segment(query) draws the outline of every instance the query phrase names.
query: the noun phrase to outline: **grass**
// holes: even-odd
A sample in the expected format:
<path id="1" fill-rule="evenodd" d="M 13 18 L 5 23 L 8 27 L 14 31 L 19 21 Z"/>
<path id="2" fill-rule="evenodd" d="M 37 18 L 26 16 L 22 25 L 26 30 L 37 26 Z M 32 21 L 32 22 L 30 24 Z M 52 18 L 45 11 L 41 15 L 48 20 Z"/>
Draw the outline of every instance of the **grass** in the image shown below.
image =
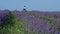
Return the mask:
<path id="1" fill-rule="evenodd" d="M 15 18 L 15 17 L 12 12 L 9 12 L 9 13 L 6 19 L 5 24 L 1 27 L 0 28 L 0 34 L 24 34 L 24 29 L 22 20 L 20 19 Z"/>
<path id="2" fill-rule="evenodd" d="M 15 19 L 15 21 L 13 25 L 14 26 L 8 25 L 6 25 L 2 28 L 0 28 L 0 34 L 24 34 L 23 22 L 21 20 L 17 19 Z"/>

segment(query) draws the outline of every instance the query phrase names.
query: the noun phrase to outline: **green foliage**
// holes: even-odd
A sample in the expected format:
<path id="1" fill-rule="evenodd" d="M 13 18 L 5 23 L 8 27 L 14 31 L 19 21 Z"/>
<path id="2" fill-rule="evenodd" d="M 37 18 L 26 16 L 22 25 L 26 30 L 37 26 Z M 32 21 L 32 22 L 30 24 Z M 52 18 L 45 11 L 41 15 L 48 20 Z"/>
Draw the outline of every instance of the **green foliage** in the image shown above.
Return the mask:
<path id="1" fill-rule="evenodd" d="M 4 27 L 6 25 L 13 25 L 14 21 L 14 17 L 15 18 L 12 12 L 9 12 L 9 13 L 6 19 Z"/>
<path id="2" fill-rule="evenodd" d="M 60 27 L 59 27 L 57 29 L 60 33 Z"/>
<path id="3" fill-rule="evenodd" d="M 19 19 L 14 19 L 15 22 L 13 23 L 14 25 L 13 26 L 9 25 L 4 26 L 1 30 L 0 28 L 0 34 L 24 34 L 23 22 Z M 7 26 L 8 26 L 8 27 L 7 28 Z"/>
<path id="4" fill-rule="evenodd" d="M 13 14 L 14 13 L 10 12 L 9 13 L 7 17 L 3 28 L 0 27 L 0 34 L 24 34 L 23 21 L 22 23 L 21 19 L 16 19 Z"/>
<path id="5" fill-rule="evenodd" d="M 23 22 L 21 20 L 17 19 L 15 19 L 15 22 L 13 27 L 9 29 L 9 32 L 12 34 L 24 34 Z"/>
<path id="6" fill-rule="evenodd" d="M 8 16 L 7 16 L 5 21 L 2 27 L 0 27 L 0 34 L 7 34 L 9 32 L 8 28 L 11 28 L 14 22 L 13 19 L 14 21 L 14 16 L 12 12 L 9 12 Z"/>
<path id="7" fill-rule="evenodd" d="M 0 28 L 0 34 L 26 34 L 27 33 L 28 34 L 29 30 L 25 31 L 24 29 L 24 25 L 21 19 L 19 19 L 15 18 L 12 12 L 9 12 L 8 16 L 7 17 L 3 28 Z"/>

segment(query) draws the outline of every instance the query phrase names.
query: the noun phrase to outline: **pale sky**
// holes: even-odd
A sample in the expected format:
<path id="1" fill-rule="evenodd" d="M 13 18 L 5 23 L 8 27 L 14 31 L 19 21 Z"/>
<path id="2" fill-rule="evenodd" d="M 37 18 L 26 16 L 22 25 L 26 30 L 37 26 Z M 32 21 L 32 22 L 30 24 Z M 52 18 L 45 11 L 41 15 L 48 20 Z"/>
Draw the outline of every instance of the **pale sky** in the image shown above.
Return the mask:
<path id="1" fill-rule="evenodd" d="M 0 0 L 0 10 L 8 9 L 11 10 L 22 10 L 22 9 L 24 6 L 25 5 L 27 10 L 34 10 L 47 11 L 60 11 L 60 0 Z"/>

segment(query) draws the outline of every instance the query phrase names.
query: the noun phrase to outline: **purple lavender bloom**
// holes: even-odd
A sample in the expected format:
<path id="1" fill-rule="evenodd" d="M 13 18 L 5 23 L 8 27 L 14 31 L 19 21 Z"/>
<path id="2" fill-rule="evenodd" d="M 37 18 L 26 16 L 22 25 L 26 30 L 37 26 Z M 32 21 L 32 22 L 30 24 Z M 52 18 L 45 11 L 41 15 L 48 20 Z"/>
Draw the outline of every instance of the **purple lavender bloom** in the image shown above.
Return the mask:
<path id="1" fill-rule="evenodd" d="M 9 12 L 9 10 L 3 10 L 1 11 L 0 12 L 0 25 L 4 24 L 4 23 Z"/>
<path id="2" fill-rule="evenodd" d="M 25 24 L 24 27 L 25 25 L 25 29 L 29 29 L 31 32 L 36 31 L 38 31 L 39 34 L 54 34 L 58 34 L 58 30 L 50 25 L 50 24 L 45 21 L 46 20 L 36 18 L 31 16 L 27 14 L 22 13 L 22 15 L 20 15 L 20 19 L 21 17 Z M 40 33 L 39 32 L 40 30 Z"/>

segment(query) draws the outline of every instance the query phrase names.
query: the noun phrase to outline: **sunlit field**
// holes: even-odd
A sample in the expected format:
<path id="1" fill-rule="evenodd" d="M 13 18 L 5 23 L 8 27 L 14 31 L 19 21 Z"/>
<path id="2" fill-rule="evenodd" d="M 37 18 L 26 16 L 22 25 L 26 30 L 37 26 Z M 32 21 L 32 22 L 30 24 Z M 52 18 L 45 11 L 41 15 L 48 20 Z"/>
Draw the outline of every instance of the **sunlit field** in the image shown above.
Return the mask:
<path id="1" fill-rule="evenodd" d="M 45 13 L 47 12 L 34 11 L 26 12 L 28 11 L 21 11 L 23 12 L 17 11 L 12 11 L 14 12 L 10 11 L 4 11 L 0 12 L 0 34 L 60 34 L 60 14 L 59 16 L 60 13 L 58 12 L 59 13 L 55 12 L 51 12 Z"/>

